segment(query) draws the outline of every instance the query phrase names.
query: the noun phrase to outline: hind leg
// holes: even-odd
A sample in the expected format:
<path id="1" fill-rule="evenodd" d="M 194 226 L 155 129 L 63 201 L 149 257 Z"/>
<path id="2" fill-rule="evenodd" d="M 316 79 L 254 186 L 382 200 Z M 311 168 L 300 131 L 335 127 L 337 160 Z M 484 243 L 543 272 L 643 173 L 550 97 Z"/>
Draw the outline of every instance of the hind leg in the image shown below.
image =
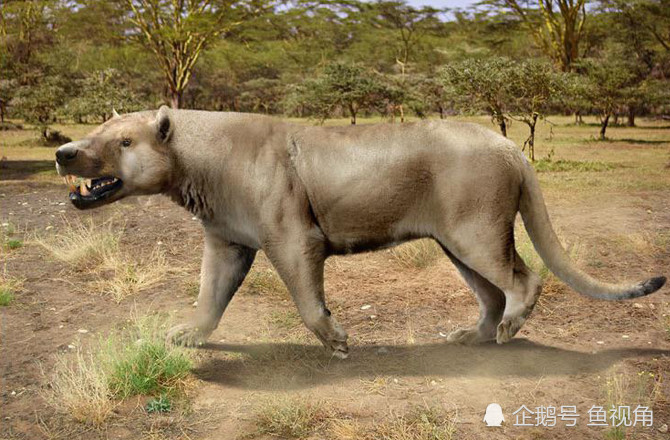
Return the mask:
<path id="1" fill-rule="evenodd" d="M 499 344 L 508 342 L 519 330 L 531 313 L 538 299 L 541 292 L 542 284 L 540 277 L 531 271 L 526 265 L 516 251 L 514 251 L 514 273 L 513 286 L 509 289 L 505 291 L 506 303 L 505 309 L 502 320 L 498 326 L 497 331 L 496 339 Z"/>
<path id="2" fill-rule="evenodd" d="M 458 329 L 450 333 L 447 338 L 447 342 L 462 344 L 477 344 L 496 340 L 497 328 L 502 319 L 505 306 L 505 297 L 503 292 L 480 275 L 465 265 L 445 249 L 445 252 L 457 268 L 464 279 L 475 293 L 478 300 L 480 312 L 480 316 L 479 320 L 475 326 L 463 329 Z"/>
<path id="3" fill-rule="evenodd" d="M 509 222 L 464 222 L 457 228 L 453 228 L 448 237 L 441 237 L 439 241 L 450 253 L 473 273 L 472 278 L 479 298 L 490 298 L 496 291 L 503 292 L 505 298 L 503 315 L 497 326 L 494 339 L 500 344 L 507 342 L 517 333 L 533 309 L 541 290 L 541 279 L 530 271 L 516 252 L 514 246 L 512 218 Z M 461 332 L 452 338 L 468 339 L 476 336 Z M 489 326 L 494 320 L 490 318 L 484 322 Z"/>

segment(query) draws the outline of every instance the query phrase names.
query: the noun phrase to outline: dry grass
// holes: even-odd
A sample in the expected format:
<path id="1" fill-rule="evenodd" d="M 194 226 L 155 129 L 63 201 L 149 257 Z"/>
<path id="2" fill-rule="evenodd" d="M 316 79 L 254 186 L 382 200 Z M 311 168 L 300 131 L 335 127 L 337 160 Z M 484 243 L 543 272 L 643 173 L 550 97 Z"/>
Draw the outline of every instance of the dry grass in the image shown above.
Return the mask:
<path id="1" fill-rule="evenodd" d="M 106 371 L 98 358 L 99 354 L 83 353 L 79 347 L 74 355 L 58 355 L 50 383 L 51 387 L 44 395 L 47 402 L 58 410 L 65 412 L 75 421 L 96 426 L 102 426 L 112 415 L 116 403 L 112 400 Z"/>
<path id="2" fill-rule="evenodd" d="M 111 276 L 103 276 L 99 279 L 93 282 L 94 289 L 100 292 L 104 295 L 110 295 L 117 303 L 128 297 L 157 284 L 164 280 L 165 277 L 168 273 L 176 271 L 167 262 L 164 252 L 156 248 L 150 256 L 140 263 L 126 258 L 119 253 L 108 255 L 103 264 L 103 271 L 111 273 Z"/>
<path id="3" fill-rule="evenodd" d="M 410 409 L 408 413 L 403 415 L 392 413 L 389 418 L 381 422 L 376 422 L 369 428 L 353 420 L 331 420 L 329 431 L 332 438 L 338 440 L 451 440 L 456 432 L 454 416 L 440 408 L 427 406 L 417 406 Z"/>
<path id="4" fill-rule="evenodd" d="M 612 419 L 610 418 L 615 415 L 609 409 L 621 406 L 628 406 L 632 409 L 638 405 L 652 407 L 655 402 L 660 398 L 662 393 L 659 378 L 656 374 L 646 371 L 642 371 L 635 373 L 630 373 L 610 371 L 605 380 L 602 393 L 604 395 L 606 404 L 604 408 L 607 412 L 608 425 L 622 423 L 622 426 L 612 426 L 606 430 L 604 435 L 606 439 L 615 440 L 622 440 L 629 437 L 627 431 L 631 429 L 625 427 L 623 422 L 631 423 L 631 420 L 623 420 L 618 418 Z"/>
<path id="5" fill-rule="evenodd" d="M 299 314 L 294 310 L 287 309 L 289 310 L 275 310 L 271 312 L 268 319 L 268 323 L 273 327 L 285 330 L 291 330 L 300 327 L 302 324 L 302 320 Z"/>
<path id="6" fill-rule="evenodd" d="M 421 239 L 400 245 L 390 250 L 390 254 L 397 263 L 403 267 L 423 269 L 433 264 L 443 253 L 439 245 L 433 239 Z"/>
<path id="7" fill-rule="evenodd" d="M 120 249 L 119 241 L 123 231 L 123 227 L 117 227 L 111 220 L 98 225 L 91 219 L 86 223 L 67 223 L 64 232 L 47 237 L 43 236 L 35 237 L 34 241 L 48 251 L 55 258 L 73 268 L 80 269 L 85 268 L 94 269 L 99 278 L 91 283 L 92 290 L 111 297 L 118 302 L 129 296 L 133 295 L 162 281 L 167 273 L 176 271 L 167 262 L 164 252 L 157 248 L 147 257 L 139 261 L 130 257 Z"/>
<path id="8" fill-rule="evenodd" d="M 544 262 L 537 253 L 524 228 L 516 228 L 515 233 L 515 245 L 517 252 L 528 267 L 545 281 L 551 279 L 553 275 L 546 266 Z M 566 248 L 572 262 L 578 266 L 582 263 L 584 253 L 580 243 L 574 243 Z M 560 235 L 558 233 L 560 242 L 565 243 L 565 240 L 560 240 Z"/>
<path id="9" fill-rule="evenodd" d="M 185 349 L 166 344 L 165 335 L 170 322 L 161 316 L 152 315 L 139 318 L 133 318 L 124 329 L 110 333 L 108 337 L 97 341 L 86 350 L 80 348 L 74 353 L 64 353 L 57 356 L 55 366 L 48 378 L 50 387 L 42 394 L 47 403 L 58 411 L 66 413 L 76 421 L 87 425 L 102 426 L 108 421 L 120 399 L 135 395 L 180 395 L 186 387 L 186 378 L 191 367 L 191 353 Z"/>
<path id="10" fill-rule="evenodd" d="M 288 292 L 283 282 L 275 270 L 269 268 L 265 269 L 257 269 L 253 268 L 245 279 L 245 284 L 247 287 L 247 291 L 252 294 L 262 294 L 266 295 L 286 297 L 288 296 Z"/>
<path id="11" fill-rule="evenodd" d="M 256 412 L 255 421 L 259 434 L 266 434 L 281 438 L 306 438 L 324 426 L 331 415 L 323 402 L 310 402 L 300 398 L 278 397 L 261 404 Z"/>
<path id="12" fill-rule="evenodd" d="M 360 381 L 366 393 L 370 394 L 385 395 L 387 389 L 389 385 L 389 381 L 387 377 L 378 376 L 373 379 L 367 380 L 362 378 Z"/>
<path id="13" fill-rule="evenodd" d="M 73 224 L 69 222 L 62 228 L 63 232 L 49 236 L 35 236 L 33 241 L 44 248 L 57 260 L 77 268 L 87 267 L 89 268 L 98 266 L 109 260 L 118 259 L 119 249 L 119 240 L 124 228 L 117 228 L 111 220 L 101 224 L 97 224 L 91 219 L 87 222 Z"/>

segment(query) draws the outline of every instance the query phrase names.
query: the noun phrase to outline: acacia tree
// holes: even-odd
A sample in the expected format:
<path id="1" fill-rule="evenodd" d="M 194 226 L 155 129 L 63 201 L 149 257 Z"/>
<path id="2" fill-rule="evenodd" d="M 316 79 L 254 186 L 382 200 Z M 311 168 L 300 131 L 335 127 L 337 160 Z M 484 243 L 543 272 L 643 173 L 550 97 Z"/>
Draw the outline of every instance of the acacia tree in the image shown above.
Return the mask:
<path id="1" fill-rule="evenodd" d="M 585 59 L 580 62 L 578 67 L 584 75 L 582 80 L 578 82 L 578 86 L 572 88 L 573 93 L 579 93 L 584 100 L 598 113 L 601 123 L 599 138 L 605 140 L 609 121 L 615 111 L 624 105 L 626 100 L 634 91 L 637 84 L 636 77 L 630 64 L 622 60 L 606 58 L 604 59 Z"/>
<path id="2" fill-rule="evenodd" d="M 523 150 L 528 149 L 528 155 L 531 160 L 535 161 L 535 132 L 538 119 L 544 117 L 552 102 L 556 102 L 566 89 L 564 77 L 556 72 L 553 68 L 545 63 L 534 61 L 527 61 L 514 66 L 507 72 L 508 82 L 508 90 L 510 113 L 510 118 L 519 120 L 529 127 L 529 137 L 524 141 Z"/>
<path id="3" fill-rule="evenodd" d="M 341 109 L 349 114 L 351 124 L 355 125 L 357 121 L 357 115 L 362 109 L 371 108 L 377 104 L 384 95 L 383 86 L 378 77 L 361 66 L 341 63 L 327 64 L 321 73 L 315 78 L 310 79 L 294 89 L 287 99 L 289 111 L 302 113 L 306 112 L 317 116 L 323 121 L 332 115 L 337 109 Z"/>
<path id="4" fill-rule="evenodd" d="M 489 114 L 498 126 L 503 136 L 507 136 L 508 108 L 509 100 L 509 72 L 513 69 L 514 63 L 506 58 L 491 58 L 483 60 L 471 59 L 445 66 L 440 74 L 446 88 L 451 89 L 457 104 L 463 110 L 470 111 L 479 109 Z"/>
<path id="5" fill-rule="evenodd" d="M 129 11 L 128 19 L 134 28 L 128 38 L 140 43 L 144 47 L 152 52 L 162 71 L 167 86 L 171 107 L 177 108 L 181 107 L 183 95 L 191 77 L 196 62 L 208 44 L 237 25 L 240 21 L 231 20 L 232 17 L 240 18 L 241 5 L 231 0 L 122 0 Z"/>
<path id="6" fill-rule="evenodd" d="M 517 0 L 493 0 L 488 2 L 505 9 L 517 17 L 524 25 L 533 37 L 537 46 L 549 57 L 560 66 L 561 70 L 567 72 L 571 70 L 573 65 L 580 57 L 580 43 L 584 34 L 584 27 L 587 17 L 586 6 L 587 0 L 542 0 L 526 1 L 523 5 Z"/>
<path id="7" fill-rule="evenodd" d="M 123 112 L 136 111 L 142 109 L 142 102 L 137 95 L 122 83 L 119 72 L 112 69 L 93 72 L 76 81 L 77 89 L 82 92 L 65 104 L 64 113 L 78 121 L 81 121 L 88 117 L 95 116 L 99 118 L 100 122 L 104 122 L 112 116 L 113 109 Z"/>

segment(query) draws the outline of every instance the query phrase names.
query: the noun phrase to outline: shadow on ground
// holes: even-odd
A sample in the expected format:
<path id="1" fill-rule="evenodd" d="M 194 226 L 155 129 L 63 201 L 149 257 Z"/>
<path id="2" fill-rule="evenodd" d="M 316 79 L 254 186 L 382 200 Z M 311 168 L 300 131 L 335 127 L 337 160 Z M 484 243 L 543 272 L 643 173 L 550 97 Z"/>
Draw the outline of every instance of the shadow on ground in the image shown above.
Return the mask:
<path id="1" fill-rule="evenodd" d="M 335 358 L 329 358 L 321 346 L 283 343 L 253 344 L 207 344 L 202 347 L 203 352 L 211 354 L 212 358 L 205 360 L 194 371 L 195 376 L 202 380 L 236 387 L 261 390 L 296 389 L 314 386 L 351 378 L 372 379 L 379 376 L 458 377 L 522 377 L 532 378 L 601 372 L 617 362 L 628 358 L 670 356 L 670 350 L 637 348 L 604 350 L 596 353 L 581 352 L 546 346 L 523 339 L 518 339 L 502 346 L 494 344 L 473 347 L 469 347 L 439 343 L 411 346 L 369 346 L 352 348 L 349 359 L 343 361 Z"/>
<path id="2" fill-rule="evenodd" d="M 57 173 L 55 167 L 55 162 L 51 160 L 0 160 L 0 180 L 29 180 L 39 175 L 56 177 Z"/>

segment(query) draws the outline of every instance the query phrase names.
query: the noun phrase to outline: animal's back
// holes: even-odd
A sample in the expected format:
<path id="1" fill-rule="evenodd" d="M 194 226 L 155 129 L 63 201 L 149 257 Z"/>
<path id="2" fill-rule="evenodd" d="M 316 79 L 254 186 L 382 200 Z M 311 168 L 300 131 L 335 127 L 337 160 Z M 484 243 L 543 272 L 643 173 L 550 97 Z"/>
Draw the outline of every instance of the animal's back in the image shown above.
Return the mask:
<path id="1" fill-rule="evenodd" d="M 461 181 L 466 175 L 480 174 L 490 180 L 491 169 L 499 169 L 498 163 L 506 163 L 506 156 L 514 157 L 515 153 L 510 150 L 509 141 L 476 124 L 435 121 L 424 121 L 410 124 L 375 124 L 353 127 L 305 127 L 291 134 L 290 154 L 307 191 L 313 211 L 322 229 L 337 250 L 346 252 L 368 247 L 374 248 L 379 243 L 400 241 L 431 232 L 414 230 L 411 225 L 428 223 L 420 216 L 442 210 L 443 197 L 436 197 L 436 193 L 463 193 Z M 458 203 L 458 196 L 452 196 L 453 200 Z"/>

